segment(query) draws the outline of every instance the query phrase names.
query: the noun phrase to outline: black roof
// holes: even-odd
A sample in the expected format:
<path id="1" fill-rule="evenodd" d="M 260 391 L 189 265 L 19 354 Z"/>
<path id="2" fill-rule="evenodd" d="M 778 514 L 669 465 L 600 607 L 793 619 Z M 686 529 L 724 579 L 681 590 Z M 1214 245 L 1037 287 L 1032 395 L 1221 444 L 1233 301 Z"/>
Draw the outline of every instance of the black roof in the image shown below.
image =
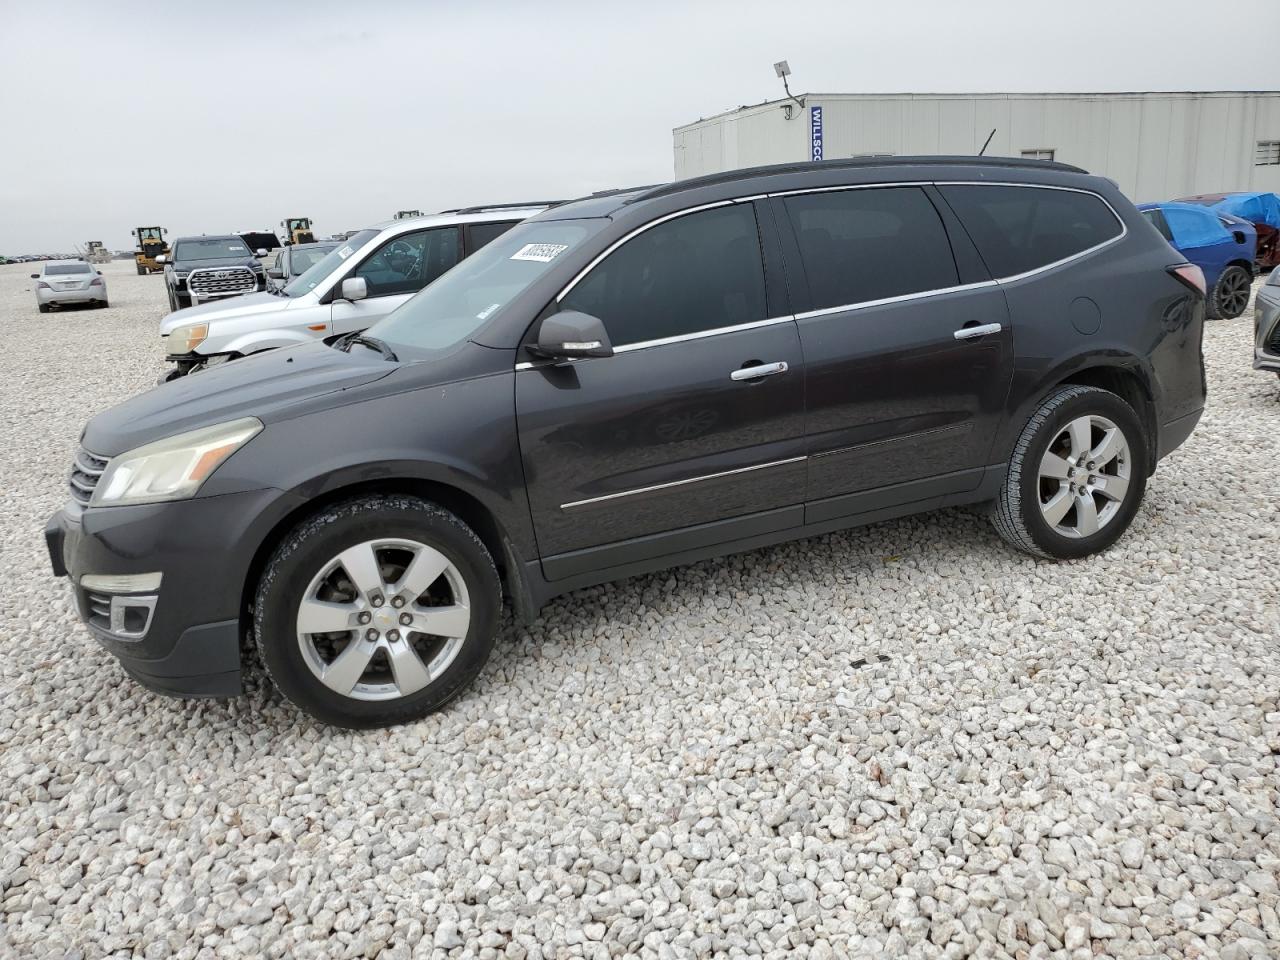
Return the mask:
<path id="1" fill-rule="evenodd" d="M 855 169 L 933 166 L 956 166 L 1006 168 L 1022 168 L 1073 173 L 1088 173 L 1081 168 L 1056 161 L 1003 157 L 926 155 L 843 159 L 797 162 L 736 169 L 677 181 L 638 191 L 622 202 L 628 204 L 708 186 L 723 184 L 770 175 L 811 172 L 836 169 Z"/>

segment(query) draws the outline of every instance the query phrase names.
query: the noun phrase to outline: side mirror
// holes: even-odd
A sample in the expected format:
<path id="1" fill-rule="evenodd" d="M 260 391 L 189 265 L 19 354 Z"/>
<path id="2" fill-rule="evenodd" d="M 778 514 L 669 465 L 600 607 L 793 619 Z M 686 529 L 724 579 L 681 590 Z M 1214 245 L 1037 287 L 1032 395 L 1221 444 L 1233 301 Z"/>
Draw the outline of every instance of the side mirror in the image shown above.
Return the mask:
<path id="1" fill-rule="evenodd" d="M 37 279 L 37 281 L 40 277 L 40 273 L 33 273 L 29 275 L 33 279 Z"/>
<path id="2" fill-rule="evenodd" d="M 159 264 L 163 264 L 167 262 L 167 257 L 164 255 L 159 255 L 155 257 L 155 262 Z"/>
<path id="3" fill-rule="evenodd" d="M 267 271 L 267 276 L 272 279 L 279 280 L 284 279 L 284 274 L 282 270 L 276 266 Z"/>
<path id="4" fill-rule="evenodd" d="M 101 271 L 94 271 L 96 272 L 98 276 L 102 276 L 103 275 Z"/>
<path id="5" fill-rule="evenodd" d="M 591 315 L 571 310 L 557 313 L 545 318 L 539 329 L 535 352 L 542 356 L 556 358 L 611 357 L 614 352 L 604 325 L 600 319 Z"/>
<path id="6" fill-rule="evenodd" d="M 367 298 L 368 294 L 367 281 L 362 277 L 349 277 L 342 281 L 340 293 L 341 299 L 353 302 Z"/>
<path id="7" fill-rule="evenodd" d="M 267 256 L 268 252 L 265 248 L 258 248 L 255 253 L 256 256 L 260 258 Z"/>

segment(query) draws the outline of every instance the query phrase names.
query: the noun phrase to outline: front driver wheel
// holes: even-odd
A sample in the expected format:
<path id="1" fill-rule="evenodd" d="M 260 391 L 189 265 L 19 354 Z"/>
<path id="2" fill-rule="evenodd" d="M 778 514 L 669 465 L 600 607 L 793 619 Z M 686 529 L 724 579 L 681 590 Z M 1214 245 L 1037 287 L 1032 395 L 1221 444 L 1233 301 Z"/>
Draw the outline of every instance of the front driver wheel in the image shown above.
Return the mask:
<path id="1" fill-rule="evenodd" d="M 1095 387 L 1072 385 L 1056 388 L 1031 416 L 1015 446 L 1004 485 L 996 501 L 992 521 L 1003 538 L 1018 548 L 1045 558 L 1070 559 L 1087 556 L 1110 547 L 1128 528 L 1143 497 L 1148 470 L 1147 443 L 1138 417 L 1132 407 L 1118 395 Z"/>
<path id="2" fill-rule="evenodd" d="M 323 722 L 350 728 L 375 727 L 415 720 L 445 705 L 479 673 L 492 649 L 501 612 L 501 587 L 493 561 L 483 543 L 459 518 L 437 506 L 405 495 L 374 495 L 335 504 L 299 525 L 275 551 L 260 580 L 255 603 L 255 637 L 265 669 L 282 693 L 297 706 Z"/>

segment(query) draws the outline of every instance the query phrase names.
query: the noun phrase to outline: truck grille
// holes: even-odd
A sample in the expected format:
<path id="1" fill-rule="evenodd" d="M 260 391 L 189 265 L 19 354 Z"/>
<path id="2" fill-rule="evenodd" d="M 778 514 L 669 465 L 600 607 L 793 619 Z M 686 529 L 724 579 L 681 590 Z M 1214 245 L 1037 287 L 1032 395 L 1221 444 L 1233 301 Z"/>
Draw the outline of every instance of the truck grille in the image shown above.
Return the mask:
<path id="1" fill-rule="evenodd" d="M 203 268 L 192 271 L 187 278 L 187 287 L 193 297 L 201 300 L 238 295 L 256 290 L 257 280 L 252 270 L 247 267 L 230 267 L 226 268 Z"/>
<path id="2" fill-rule="evenodd" d="M 108 459 L 96 456 L 81 448 L 77 453 L 69 478 L 70 493 L 73 499 L 84 506 L 88 504 L 101 476 L 109 463 Z"/>

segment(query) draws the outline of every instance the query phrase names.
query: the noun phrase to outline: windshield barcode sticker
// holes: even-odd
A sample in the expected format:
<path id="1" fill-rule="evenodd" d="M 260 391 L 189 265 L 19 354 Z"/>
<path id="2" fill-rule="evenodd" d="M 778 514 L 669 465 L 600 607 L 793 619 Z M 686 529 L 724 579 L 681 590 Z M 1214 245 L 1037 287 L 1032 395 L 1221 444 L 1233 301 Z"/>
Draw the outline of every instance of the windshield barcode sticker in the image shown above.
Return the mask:
<path id="1" fill-rule="evenodd" d="M 476 315 L 477 319 L 484 320 L 488 318 L 501 304 L 495 303 L 481 311 Z"/>
<path id="2" fill-rule="evenodd" d="M 557 256 L 568 248 L 568 244 L 538 243 L 531 243 L 526 245 L 509 258 L 513 260 L 544 262 L 550 262 Z"/>
<path id="3" fill-rule="evenodd" d="M 341 259 L 344 260 L 351 256 L 353 252 L 352 248 L 348 245 L 338 250 L 338 254 Z"/>

